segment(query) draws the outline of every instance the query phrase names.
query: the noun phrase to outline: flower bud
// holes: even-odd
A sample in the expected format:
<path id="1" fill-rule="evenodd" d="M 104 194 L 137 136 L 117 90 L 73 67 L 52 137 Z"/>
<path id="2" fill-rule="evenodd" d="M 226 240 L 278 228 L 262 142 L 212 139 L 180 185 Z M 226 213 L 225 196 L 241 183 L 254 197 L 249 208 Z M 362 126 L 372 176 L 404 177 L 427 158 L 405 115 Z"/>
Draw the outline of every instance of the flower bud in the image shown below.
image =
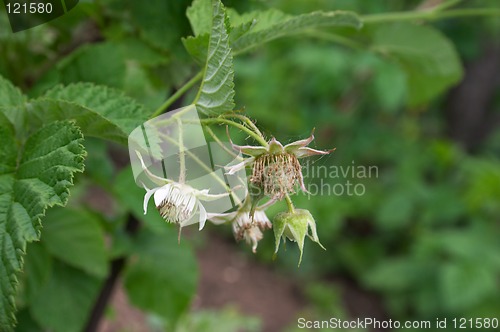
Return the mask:
<path id="1" fill-rule="evenodd" d="M 281 240 L 287 238 L 292 241 L 297 242 L 300 252 L 300 256 L 298 265 L 300 265 L 302 258 L 304 244 L 304 240 L 306 235 L 313 241 L 319 244 L 321 248 L 325 249 L 321 244 L 318 237 L 314 218 L 308 210 L 300 209 L 296 209 L 292 212 L 284 212 L 277 214 L 273 221 L 273 226 L 275 237 L 275 241 L 276 245 L 275 254 L 277 254 Z"/>

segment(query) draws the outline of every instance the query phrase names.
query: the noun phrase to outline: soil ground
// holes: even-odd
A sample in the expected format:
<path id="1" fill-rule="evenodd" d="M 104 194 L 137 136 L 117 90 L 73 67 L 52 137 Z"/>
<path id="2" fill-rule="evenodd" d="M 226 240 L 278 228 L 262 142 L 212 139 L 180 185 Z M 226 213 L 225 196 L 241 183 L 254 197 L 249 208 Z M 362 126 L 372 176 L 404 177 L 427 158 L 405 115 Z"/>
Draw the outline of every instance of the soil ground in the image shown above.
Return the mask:
<path id="1" fill-rule="evenodd" d="M 276 271 L 270 266 L 263 265 L 253 260 L 236 249 L 235 245 L 228 240 L 212 234 L 209 240 L 196 252 L 200 267 L 200 283 L 198 289 L 198 293 L 193 302 L 193 310 L 223 308 L 229 305 L 236 307 L 241 314 L 259 317 L 262 322 L 263 332 L 278 332 L 295 324 L 297 317 L 307 306 L 307 302 L 295 281 Z M 151 332 L 147 327 L 145 315 L 130 305 L 122 288 L 119 284 L 111 299 L 112 315 L 103 321 L 98 332 Z M 385 316 L 379 300 L 376 296 L 361 291 L 351 282 L 338 278 L 328 281 L 334 283 L 342 289 L 345 306 L 351 317 L 372 317 L 383 320 Z"/>

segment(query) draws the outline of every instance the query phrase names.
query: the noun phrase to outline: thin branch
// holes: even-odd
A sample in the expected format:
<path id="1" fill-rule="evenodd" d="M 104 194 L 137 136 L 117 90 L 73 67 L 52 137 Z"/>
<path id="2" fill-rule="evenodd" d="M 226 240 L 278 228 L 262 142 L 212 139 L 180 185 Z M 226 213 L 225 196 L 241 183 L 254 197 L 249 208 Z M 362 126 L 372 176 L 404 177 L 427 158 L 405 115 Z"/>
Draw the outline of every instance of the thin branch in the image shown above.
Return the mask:
<path id="1" fill-rule="evenodd" d="M 97 331 L 98 328 L 115 287 L 121 273 L 125 267 L 126 257 L 119 257 L 111 261 L 110 273 L 103 285 L 89 317 L 86 326 L 83 331 L 88 332 L 92 332 Z M 131 215 L 129 215 L 125 227 L 125 232 L 133 237 L 136 234 L 140 226 L 140 222 Z"/>
<path id="2" fill-rule="evenodd" d="M 180 88 L 169 98 L 152 114 L 150 118 L 153 118 L 161 114 L 166 110 L 179 98 L 192 87 L 202 78 L 203 74 L 200 70 L 192 79 L 187 82 Z"/>

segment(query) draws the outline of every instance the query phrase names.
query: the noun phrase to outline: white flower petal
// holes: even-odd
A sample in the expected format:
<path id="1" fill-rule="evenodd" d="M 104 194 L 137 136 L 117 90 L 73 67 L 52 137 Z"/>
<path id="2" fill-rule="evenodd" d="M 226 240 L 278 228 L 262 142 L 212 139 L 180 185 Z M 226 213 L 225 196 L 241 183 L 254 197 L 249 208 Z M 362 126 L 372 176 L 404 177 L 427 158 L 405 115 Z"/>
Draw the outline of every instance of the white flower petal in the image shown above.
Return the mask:
<path id="1" fill-rule="evenodd" d="M 211 222 L 216 225 L 224 224 L 225 223 L 231 221 L 236 217 L 237 213 L 237 211 L 233 211 L 235 212 L 225 213 L 207 213 L 207 219 Z"/>
<path id="2" fill-rule="evenodd" d="M 197 193 L 196 197 L 204 201 L 212 201 L 220 199 L 226 197 L 227 197 L 231 194 L 229 192 L 225 193 L 217 194 L 208 194 L 208 190 L 207 189 L 207 193 L 200 193 L 202 192 Z"/>
<path id="3" fill-rule="evenodd" d="M 149 201 L 151 197 L 159 188 L 148 189 L 144 184 L 142 184 L 145 190 L 146 190 L 146 194 L 145 195 L 143 204 L 144 214 L 147 214 L 147 206 Z"/>
<path id="4" fill-rule="evenodd" d="M 250 157 L 239 163 L 232 166 L 226 166 L 225 169 L 228 170 L 227 175 L 233 175 L 239 171 L 244 169 L 248 164 L 252 163 L 255 159 L 254 157 Z"/>
<path id="5" fill-rule="evenodd" d="M 198 201 L 199 211 L 199 228 L 200 232 L 204 227 L 207 219 L 207 213 L 203 205 L 199 202 Z"/>
<path id="6" fill-rule="evenodd" d="M 173 197 L 172 189 L 170 185 L 165 185 L 165 186 L 157 188 L 154 194 L 154 197 L 155 205 L 158 207 L 166 198 Z"/>

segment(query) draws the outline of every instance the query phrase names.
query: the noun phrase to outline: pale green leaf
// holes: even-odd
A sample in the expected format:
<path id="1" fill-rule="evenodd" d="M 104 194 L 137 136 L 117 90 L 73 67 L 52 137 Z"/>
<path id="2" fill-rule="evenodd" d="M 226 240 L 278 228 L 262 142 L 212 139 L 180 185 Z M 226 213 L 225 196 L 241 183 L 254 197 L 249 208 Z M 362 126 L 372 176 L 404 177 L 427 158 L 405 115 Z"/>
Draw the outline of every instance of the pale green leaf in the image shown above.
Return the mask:
<path id="1" fill-rule="evenodd" d="M 206 33 L 195 37 L 191 36 L 182 39 L 184 46 L 188 52 L 193 58 L 196 61 L 200 64 L 204 64 L 206 62 L 207 54 L 208 47 L 210 39 L 210 33 Z"/>
<path id="2" fill-rule="evenodd" d="M 436 97 L 460 81 L 464 73 L 457 53 L 453 45 L 443 34 L 431 27 L 401 23 L 377 26 L 373 32 L 373 50 L 394 60 L 401 65 L 407 75 L 408 85 L 408 102 L 410 106 L 415 106 L 426 102 Z"/>
<path id="3" fill-rule="evenodd" d="M 108 271 L 107 258 L 104 241 L 104 233 L 100 226 L 96 216 L 84 210 L 78 210 L 65 208 L 49 210 L 44 220 L 44 229 L 42 239 L 44 245 L 53 256 L 70 265 L 97 277 L 105 277 Z"/>
<path id="4" fill-rule="evenodd" d="M 22 108 L 26 98 L 17 87 L 16 87 L 9 81 L 4 78 L 0 75 L 0 113 L 3 113 L 9 120 L 13 124 L 18 128 L 22 128 L 23 115 Z"/>
<path id="5" fill-rule="evenodd" d="M 63 332 L 78 332 L 82 331 L 87 321 L 89 312 L 98 295 L 102 281 L 96 278 L 56 260 L 54 263 L 50 279 L 39 291 L 36 297 L 32 302 L 30 308 L 33 317 L 46 331 Z"/>
<path id="6" fill-rule="evenodd" d="M 254 19 L 255 23 L 250 30 L 232 43 L 231 46 L 235 54 L 238 54 L 249 50 L 252 48 L 275 39 L 287 36 L 299 34 L 315 28 L 334 27 L 349 27 L 360 28 L 363 24 L 355 13 L 343 11 L 325 12 L 315 12 L 294 16 L 287 15 L 274 9 L 263 12 L 255 12 L 243 15 L 239 17 L 233 16 L 232 24 L 234 25 L 233 20 L 238 23 L 245 24 Z"/>
<path id="7" fill-rule="evenodd" d="M 0 107 L 14 106 L 19 105 L 24 103 L 26 99 L 18 88 L 14 86 L 11 82 L 4 78 L 0 74 Z"/>
<path id="8" fill-rule="evenodd" d="M 144 230 L 136 238 L 134 254 L 134 258 L 127 267 L 124 276 L 124 284 L 130 301 L 139 308 L 157 314 L 172 324 L 189 308 L 189 304 L 195 293 L 197 282 L 197 265 L 192 251 L 183 241 L 178 245 L 176 229 L 171 228 L 169 233 L 157 234 Z"/>
<path id="9" fill-rule="evenodd" d="M 31 134 L 23 144 L 19 145 L 15 139 L 13 130 L 7 126 L 0 126 L 0 199 L 0 322 L 0 330 L 5 331 L 10 331 L 15 321 L 14 315 L 15 307 L 14 300 L 17 284 L 17 275 L 22 269 L 23 262 L 22 257 L 26 250 L 26 243 L 40 239 L 41 219 L 44 215 L 47 208 L 56 205 L 64 205 L 67 201 L 74 174 L 83 171 L 83 161 L 85 154 L 82 144 L 83 136 L 79 130 L 70 121 L 52 123 Z"/>
<path id="10" fill-rule="evenodd" d="M 126 142 L 126 138 L 131 131 L 148 119 L 149 112 L 131 98 L 116 90 L 102 86 L 98 86 L 88 83 L 78 83 L 69 85 L 65 87 L 59 86 L 47 92 L 45 96 L 46 98 L 66 101 L 74 103 L 83 107 L 99 115 L 121 130 L 122 142 Z M 58 116 L 66 116 L 66 118 L 72 118 L 71 113 L 64 114 L 64 110 L 57 110 Z M 93 134 L 97 134 L 103 128 L 95 128 Z M 92 125 L 102 124 L 98 121 Z M 82 123 L 78 125 L 85 127 Z"/>
<path id="11" fill-rule="evenodd" d="M 200 34 L 210 33 L 212 22 L 212 17 L 211 15 L 212 11 L 212 7 L 211 0 L 194 0 L 191 6 L 187 8 L 186 14 L 188 18 L 195 36 L 202 35 Z"/>
<path id="12" fill-rule="evenodd" d="M 207 57 L 202 82 L 198 94 L 194 103 L 200 111 L 208 115 L 216 115 L 231 111 L 234 107 L 234 80 L 233 58 L 231 49 L 229 45 L 229 37 L 226 24 L 226 17 L 225 10 L 222 4 L 219 0 L 213 0 L 213 6 L 212 27 L 209 42 Z"/>

